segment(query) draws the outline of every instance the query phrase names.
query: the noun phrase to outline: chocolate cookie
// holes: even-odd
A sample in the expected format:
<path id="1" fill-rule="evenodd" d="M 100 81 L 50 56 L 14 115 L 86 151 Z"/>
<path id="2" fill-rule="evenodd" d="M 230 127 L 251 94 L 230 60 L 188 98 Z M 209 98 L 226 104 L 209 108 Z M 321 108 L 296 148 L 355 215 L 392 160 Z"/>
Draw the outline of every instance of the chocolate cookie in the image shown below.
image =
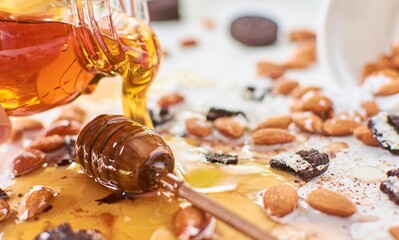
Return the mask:
<path id="1" fill-rule="evenodd" d="M 231 154 L 219 152 L 215 152 L 217 153 L 207 153 L 205 156 L 208 162 L 225 165 L 237 165 L 238 161 L 238 155 L 236 154 Z"/>
<path id="2" fill-rule="evenodd" d="M 152 1 L 148 1 L 148 5 L 149 13 L 151 21 L 157 21 L 174 20 L 179 19 L 179 4 L 178 0 L 150 0 Z"/>
<path id="3" fill-rule="evenodd" d="M 380 190 L 384 193 L 388 195 L 389 200 L 390 200 L 399 206 L 399 190 L 398 186 L 399 180 L 399 169 L 392 169 L 387 172 L 387 179 L 381 182 L 380 186 Z"/>
<path id="4" fill-rule="evenodd" d="M 399 155 L 399 135 L 398 131 L 399 127 L 399 116 L 389 115 L 385 112 L 382 112 L 371 118 L 368 123 L 368 127 L 371 131 L 376 139 L 379 143 L 382 148 L 391 152 L 392 154 Z"/>
<path id="5" fill-rule="evenodd" d="M 270 162 L 270 166 L 275 169 L 282 170 L 287 172 L 300 178 L 305 181 L 309 181 L 325 172 L 328 168 L 329 164 L 329 159 L 328 155 L 324 153 L 320 153 L 319 151 L 314 149 L 304 150 L 299 151 L 294 154 L 284 153 L 273 156 Z"/>
<path id="6" fill-rule="evenodd" d="M 264 17 L 258 16 L 242 16 L 232 22 L 230 28 L 230 32 L 232 37 L 238 41 L 246 45 L 251 46 L 266 46 L 272 44 L 276 41 L 277 35 L 277 24 L 270 19 Z"/>

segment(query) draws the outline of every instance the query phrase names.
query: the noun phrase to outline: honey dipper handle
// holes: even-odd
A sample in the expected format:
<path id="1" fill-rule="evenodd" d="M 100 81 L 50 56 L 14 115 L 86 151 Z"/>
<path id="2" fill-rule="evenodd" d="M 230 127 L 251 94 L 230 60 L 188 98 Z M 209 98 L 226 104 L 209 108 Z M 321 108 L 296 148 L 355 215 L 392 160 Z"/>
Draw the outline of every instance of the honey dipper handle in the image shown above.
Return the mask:
<path id="1" fill-rule="evenodd" d="M 263 231 L 247 221 L 228 210 L 219 204 L 215 202 L 210 199 L 205 195 L 196 191 L 188 186 L 183 182 L 177 179 L 177 177 L 171 174 L 166 174 L 160 181 L 162 187 L 172 192 L 178 196 L 187 200 L 197 207 L 211 214 L 222 221 L 253 239 L 258 240 L 276 240 L 270 234 Z"/>

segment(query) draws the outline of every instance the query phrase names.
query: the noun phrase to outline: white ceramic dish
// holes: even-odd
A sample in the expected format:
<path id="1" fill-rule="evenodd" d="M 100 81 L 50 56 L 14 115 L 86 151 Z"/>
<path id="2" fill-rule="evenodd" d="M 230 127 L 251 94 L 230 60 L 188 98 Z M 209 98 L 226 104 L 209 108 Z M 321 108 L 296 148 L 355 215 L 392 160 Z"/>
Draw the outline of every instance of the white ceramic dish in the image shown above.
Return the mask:
<path id="1" fill-rule="evenodd" d="M 394 41 L 399 40 L 399 0 L 329 0 L 325 6 L 323 19 L 318 34 L 318 42 L 321 62 L 335 80 L 342 85 L 355 84 L 359 79 L 362 67 L 368 62 L 376 59 L 380 54 L 388 52 L 390 47 Z"/>

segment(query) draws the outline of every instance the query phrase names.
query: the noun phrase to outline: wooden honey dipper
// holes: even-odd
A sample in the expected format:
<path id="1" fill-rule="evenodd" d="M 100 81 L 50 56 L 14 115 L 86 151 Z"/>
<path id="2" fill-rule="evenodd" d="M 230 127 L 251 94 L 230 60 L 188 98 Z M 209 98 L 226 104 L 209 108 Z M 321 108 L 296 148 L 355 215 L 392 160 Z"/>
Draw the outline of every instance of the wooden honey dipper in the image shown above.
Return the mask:
<path id="1" fill-rule="evenodd" d="M 162 138 L 162 137 L 152 130 L 121 115 L 100 115 L 87 124 L 81 131 L 76 142 L 77 158 L 77 162 L 83 166 L 85 172 L 91 177 L 104 186 L 115 190 L 119 190 L 131 193 L 142 193 L 154 191 L 158 189 L 171 193 L 187 200 L 197 207 L 211 214 L 217 218 L 253 239 L 260 240 L 271 240 L 275 238 L 213 201 L 203 194 L 197 192 L 191 188 L 185 183 L 172 174 L 175 164 L 173 154 L 171 150 Z"/>

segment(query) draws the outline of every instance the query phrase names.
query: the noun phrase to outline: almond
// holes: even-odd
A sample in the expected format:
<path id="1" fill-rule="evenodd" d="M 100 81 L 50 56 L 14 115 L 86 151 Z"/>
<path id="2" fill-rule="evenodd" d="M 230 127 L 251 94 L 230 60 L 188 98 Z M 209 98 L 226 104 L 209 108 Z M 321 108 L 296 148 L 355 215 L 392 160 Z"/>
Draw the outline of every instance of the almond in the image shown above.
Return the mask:
<path id="1" fill-rule="evenodd" d="M 383 85 L 374 93 L 376 97 L 377 96 L 387 96 L 399 93 L 399 81 L 393 81 L 388 83 L 387 83 Z"/>
<path id="2" fill-rule="evenodd" d="M 296 126 L 303 131 L 311 133 L 320 133 L 322 129 L 322 125 L 323 123 L 320 117 L 311 112 L 304 112 L 302 113 L 297 113 L 293 115 L 293 121 Z"/>
<path id="3" fill-rule="evenodd" d="M 339 119 L 335 118 L 333 119 L 329 119 L 324 122 L 322 128 L 324 134 L 332 136 L 340 136 L 351 135 L 356 127 L 360 126 L 360 123 L 357 122 L 353 120 L 345 119 Z"/>
<path id="4" fill-rule="evenodd" d="M 313 32 L 308 30 L 302 29 L 297 29 L 290 32 L 289 37 L 290 41 L 295 42 L 302 41 L 315 40 L 316 38 L 316 34 Z"/>
<path id="5" fill-rule="evenodd" d="M 373 134 L 367 127 L 363 126 L 359 126 L 354 129 L 353 133 L 356 138 L 365 144 L 371 146 L 379 146 L 379 144 L 374 137 Z"/>
<path id="6" fill-rule="evenodd" d="M 394 55 L 393 57 L 392 55 L 391 62 L 391 66 L 397 69 L 399 69 L 399 55 Z"/>
<path id="7" fill-rule="evenodd" d="M 310 92 L 319 92 L 321 90 L 320 87 L 314 86 L 299 86 L 295 88 L 290 94 L 293 98 L 299 99 L 303 97 L 306 94 Z"/>
<path id="8" fill-rule="evenodd" d="M 276 128 L 287 129 L 290 124 L 291 124 L 292 120 L 290 116 L 284 115 L 280 115 L 282 116 L 277 116 L 269 118 L 258 125 L 256 129 L 269 128 Z"/>
<path id="9" fill-rule="evenodd" d="M 64 138 L 58 135 L 50 135 L 52 136 L 48 136 L 42 137 L 34 141 L 28 146 L 27 145 L 27 149 L 37 149 L 46 152 L 52 151 L 57 149 L 64 145 Z"/>
<path id="10" fill-rule="evenodd" d="M 273 89 L 273 93 L 278 94 L 284 95 L 288 95 L 291 91 L 299 85 L 296 81 L 282 78 L 282 79 L 277 80 L 276 84 Z"/>
<path id="11" fill-rule="evenodd" d="M 180 41 L 180 46 L 183 47 L 193 47 L 198 45 L 198 43 L 196 39 L 192 38 L 187 38 Z"/>
<path id="12" fill-rule="evenodd" d="M 383 75 L 393 81 L 395 81 L 399 80 L 399 70 L 392 68 L 387 67 L 383 68 L 380 68 L 373 72 L 372 75 Z"/>
<path id="13" fill-rule="evenodd" d="M 367 117 L 371 117 L 375 115 L 380 112 L 381 112 L 381 110 L 377 103 L 374 101 L 365 101 L 361 103 L 361 105 Z"/>
<path id="14" fill-rule="evenodd" d="M 87 114 L 86 114 L 85 110 L 84 110 L 78 106 L 74 105 L 71 106 L 62 108 L 61 114 L 60 115 L 57 120 L 63 120 L 76 121 L 80 123 L 82 123 L 85 121 L 86 117 Z"/>
<path id="15" fill-rule="evenodd" d="M 356 212 L 356 208 L 354 204 L 345 196 L 330 190 L 324 189 L 319 188 L 309 193 L 306 199 L 307 203 L 314 208 L 318 210 L 327 214 L 332 215 L 343 217 L 348 217 L 352 215 Z"/>
<path id="16" fill-rule="evenodd" d="M 287 184 L 278 184 L 267 189 L 263 196 L 263 201 L 265 208 L 269 210 L 271 214 L 278 217 L 282 217 L 290 213 L 297 208 L 298 196 L 297 192 L 294 187 Z"/>
<path id="17" fill-rule="evenodd" d="M 13 128 L 18 129 L 25 131 L 30 131 L 43 129 L 43 124 L 39 121 L 34 119 L 28 118 L 23 118 L 21 119 L 16 119 L 12 121 L 12 124 Z"/>
<path id="18" fill-rule="evenodd" d="M 301 69 L 306 68 L 313 64 L 316 60 L 317 59 L 316 54 L 316 47 L 315 42 L 311 41 L 307 42 L 305 43 L 307 44 L 301 44 L 298 48 L 294 54 L 291 59 L 281 65 L 285 69 Z"/>
<path id="19" fill-rule="evenodd" d="M 377 65 L 375 64 L 370 63 L 370 64 L 365 65 L 362 70 L 361 79 L 360 83 L 362 84 L 367 77 L 368 76 L 377 71 L 378 69 Z"/>
<path id="20" fill-rule="evenodd" d="M 82 127 L 80 122 L 72 120 L 59 120 L 55 122 L 46 130 L 45 136 L 57 135 L 62 136 L 73 135 L 77 135 L 80 131 L 81 127 Z"/>
<path id="21" fill-rule="evenodd" d="M 273 79 L 276 79 L 280 77 L 284 74 L 284 68 L 278 65 L 268 61 L 258 61 L 256 66 L 257 68 L 257 75 L 261 77 L 269 77 Z"/>
<path id="22" fill-rule="evenodd" d="M 344 150 L 349 148 L 349 145 L 345 142 L 340 142 L 332 141 L 334 142 L 330 142 L 323 148 L 323 152 L 327 153 L 328 154 L 334 154 L 334 155 Z"/>
<path id="23" fill-rule="evenodd" d="M 50 206 L 50 201 L 54 198 L 55 194 L 50 188 L 43 186 L 36 185 L 27 193 L 26 193 L 21 202 L 18 209 L 18 220 L 23 221 L 29 219 L 36 216 L 41 213 L 48 209 L 51 205 Z"/>
<path id="24" fill-rule="evenodd" d="M 11 211 L 9 204 L 4 200 L 2 199 L 0 199 L 0 222 L 2 222 L 4 220 L 10 215 Z"/>
<path id="25" fill-rule="evenodd" d="M 245 129 L 238 121 L 231 117 L 219 117 L 221 118 L 217 118 L 214 122 L 214 124 L 217 130 L 224 135 L 225 135 L 232 138 L 239 138 L 244 135 Z"/>
<path id="26" fill-rule="evenodd" d="M 170 93 L 170 94 L 162 96 L 157 102 L 159 106 L 163 108 L 170 107 L 170 106 L 178 104 L 184 101 L 184 97 L 182 96 L 178 93 Z"/>
<path id="27" fill-rule="evenodd" d="M 209 136 L 212 132 L 212 124 L 209 122 L 196 118 L 190 118 L 185 121 L 185 126 L 188 132 L 193 135 L 199 137 L 205 137 Z"/>
<path id="28" fill-rule="evenodd" d="M 14 159 L 11 166 L 12 172 L 16 178 L 17 177 L 22 176 L 39 168 L 46 162 L 47 158 L 46 154 L 39 150 L 33 149 L 31 149 L 24 152 L 18 156 Z"/>
<path id="29" fill-rule="evenodd" d="M 395 225 L 397 226 L 390 227 L 389 230 L 390 235 L 396 240 L 399 240 L 399 225 Z"/>
<path id="30" fill-rule="evenodd" d="M 17 142 L 21 140 L 24 134 L 24 131 L 22 129 L 16 128 L 13 125 L 12 129 L 11 134 L 9 141 L 13 143 Z"/>
<path id="31" fill-rule="evenodd" d="M 251 137 L 254 144 L 261 145 L 270 145 L 287 143 L 295 141 L 295 136 L 291 135 L 287 130 L 275 128 L 265 128 L 254 131 L 251 135 Z"/>
<path id="32" fill-rule="evenodd" d="M 319 94 L 315 94 L 313 95 L 309 95 L 311 96 L 306 95 L 301 99 L 300 104 L 300 109 L 303 111 L 310 111 L 316 114 L 320 114 L 325 113 L 332 109 L 332 101 L 327 97 L 323 95 Z"/>
<path id="33" fill-rule="evenodd" d="M 190 207 L 180 208 L 174 216 L 172 225 L 174 233 L 181 239 L 197 239 L 194 237 L 201 235 L 211 222 L 212 217 L 207 213 L 193 206 L 188 206 Z M 213 232 L 211 230 L 211 235 Z"/>

